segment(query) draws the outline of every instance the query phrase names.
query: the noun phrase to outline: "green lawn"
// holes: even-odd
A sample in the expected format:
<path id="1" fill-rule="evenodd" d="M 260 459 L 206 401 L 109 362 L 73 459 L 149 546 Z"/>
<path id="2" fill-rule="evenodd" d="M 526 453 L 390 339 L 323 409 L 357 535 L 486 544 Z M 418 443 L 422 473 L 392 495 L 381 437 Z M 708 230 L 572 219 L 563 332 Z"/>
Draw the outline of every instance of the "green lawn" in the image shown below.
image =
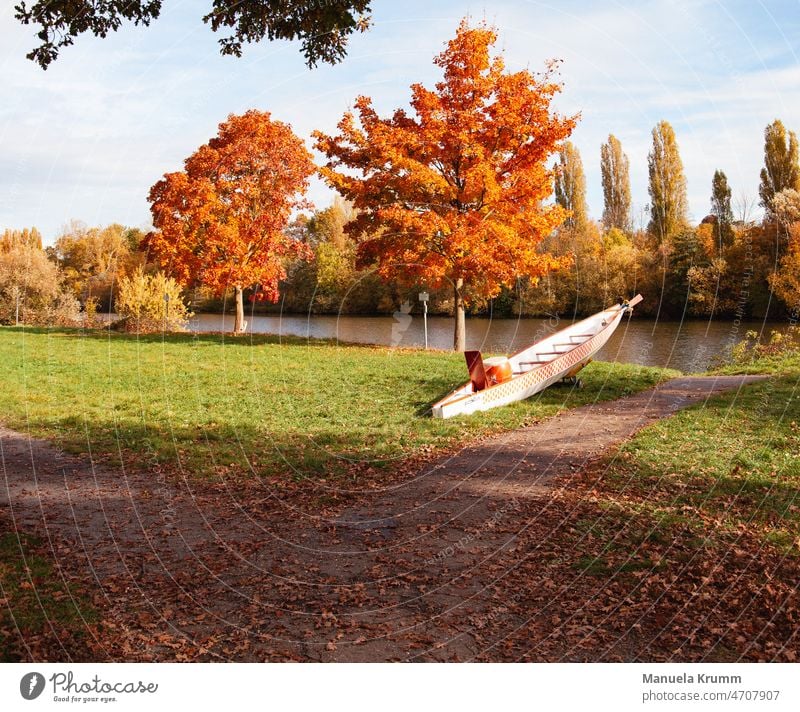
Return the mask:
<path id="1" fill-rule="evenodd" d="M 528 401 L 475 416 L 442 421 L 425 414 L 430 405 L 467 378 L 462 355 L 438 352 L 408 351 L 261 336 L 233 338 L 214 335 L 137 336 L 72 330 L 0 328 L 0 418 L 7 426 L 51 438 L 70 451 L 123 460 L 146 468 L 156 463 L 178 464 L 194 475 L 237 474 L 315 476 L 356 472 L 365 463 L 381 467 L 429 448 L 445 448 L 486 433 L 518 427 L 561 410 L 597 400 L 615 399 L 679 374 L 671 370 L 595 362 L 583 372 L 584 388 L 555 387 Z"/>
<path id="2" fill-rule="evenodd" d="M 646 541 L 675 541 L 680 531 L 696 537 L 699 544 L 721 545 L 747 532 L 764 544 L 776 546 L 785 553 L 800 554 L 800 357 L 795 351 L 718 369 L 721 374 L 758 373 L 769 375 L 765 381 L 725 394 L 647 427 L 608 458 L 602 472 L 600 502 L 607 514 L 595 524 L 629 554 Z M 621 537 L 622 527 L 627 526 L 627 534 Z"/>
<path id="3" fill-rule="evenodd" d="M 717 397 L 648 426 L 572 484 L 563 497 L 572 518 L 558 542 L 558 562 L 567 561 L 577 581 L 585 577 L 595 595 L 587 606 L 584 619 L 594 626 L 597 620 L 613 620 L 615 635 L 627 629 L 641 659 L 728 662 L 744 660 L 796 662 L 800 657 L 797 638 L 800 598 L 800 406 L 800 357 L 786 353 L 720 369 L 726 372 L 767 373 L 766 380 Z"/>

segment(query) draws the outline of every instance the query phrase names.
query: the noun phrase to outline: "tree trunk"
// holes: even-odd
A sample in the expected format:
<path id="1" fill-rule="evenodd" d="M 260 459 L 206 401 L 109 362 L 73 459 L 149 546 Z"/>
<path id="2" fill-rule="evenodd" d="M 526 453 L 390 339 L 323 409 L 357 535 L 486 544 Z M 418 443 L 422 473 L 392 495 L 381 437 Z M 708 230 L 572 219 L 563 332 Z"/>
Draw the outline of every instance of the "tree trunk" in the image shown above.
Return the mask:
<path id="1" fill-rule="evenodd" d="M 454 284 L 454 314 L 455 318 L 454 341 L 454 351 L 459 352 L 465 351 L 465 311 L 463 295 L 463 279 L 459 277 Z"/>
<path id="2" fill-rule="evenodd" d="M 235 288 L 236 310 L 236 314 L 234 328 L 234 334 L 241 334 L 244 330 L 244 317 L 243 294 L 243 290 L 241 286 L 237 285 Z"/>

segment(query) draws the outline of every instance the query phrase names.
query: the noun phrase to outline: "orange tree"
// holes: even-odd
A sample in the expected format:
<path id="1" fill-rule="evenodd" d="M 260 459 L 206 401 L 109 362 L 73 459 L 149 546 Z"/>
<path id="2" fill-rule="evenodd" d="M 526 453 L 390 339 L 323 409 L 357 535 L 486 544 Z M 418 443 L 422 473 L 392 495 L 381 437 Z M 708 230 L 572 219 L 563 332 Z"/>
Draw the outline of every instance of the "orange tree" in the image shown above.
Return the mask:
<path id="1" fill-rule="evenodd" d="M 145 245 L 161 267 L 185 287 L 202 284 L 218 295 L 233 287 L 236 299 L 235 333 L 243 329 L 243 289 L 258 286 L 257 297 L 277 301 L 279 280 L 284 277 L 283 258 L 292 255 L 303 255 L 308 248 L 287 234 L 286 227 L 293 210 L 305 204 L 301 197 L 315 168 L 310 154 L 288 125 L 271 119 L 269 113 L 252 110 L 240 116 L 231 115 L 219 127 L 219 134 L 185 160 L 185 171 L 167 174 L 151 188 L 149 197 L 155 230 L 146 236 Z"/>
<path id="2" fill-rule="evenodd" d="M 315 131 L 316 147 L 329 158 L 321 173 L 328 183 L 354 204 L 358 214 L 346 229 L 359 243 L 360 265 L 375 264 L 382 276 L 425 281 L 434 288 L 451 284 L 455 303 L 454 349 L 465 350 L 465 295 L 491 297 L 521 276 L 537 277 L 562 262 L 537 250 L 538 243 L 563 221 L 567 214 L 561 207 L 543 204 L 553 190 L 553 175 L 545 162 L 574 128 L 576 117 L 564 117 L 551 112 L 551 100 L 561 87 L 554 79 L 555 65 L 551 62 L 544 73 L 535 76 L 527 71 L 506 72 L 502 58 L 490 56 L 497 34 L 485 24 L 473 29 L 463 20 L 455 37 L 435 60 L 445 75 L 432 91 L 418 84 L 411 86 L 413 115 L 399 108 L 390 118 L 379 118 L 368 97 L 359 97 L 354 104 L 358 117 L 348 111 L 339 123 L 337 137 Z"/>

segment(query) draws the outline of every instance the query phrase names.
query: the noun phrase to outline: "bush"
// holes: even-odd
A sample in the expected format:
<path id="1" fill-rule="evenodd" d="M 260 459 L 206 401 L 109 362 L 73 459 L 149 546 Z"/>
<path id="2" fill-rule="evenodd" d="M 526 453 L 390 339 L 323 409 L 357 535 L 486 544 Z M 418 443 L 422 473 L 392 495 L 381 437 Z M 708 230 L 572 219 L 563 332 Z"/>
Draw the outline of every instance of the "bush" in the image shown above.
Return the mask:
<path id="1" fill-rule="evenodd" d="M 48 325 L 53 326 L 75 326 L 81 322 L 80 307 L 79 301 L 70 293 L 62 288 L 57 295 L 44 312 L 42 321 Z"/>
<path id="2" fill-rule="evenodd" d="M 78 302 L 60 287 L 60 276 L 56 265 L 49 261 L 45 253 L 39 247 L 20 241 L 0 250 L 0 324 L 13 324 L 74 325 L 78 318 Z"/>
<path id="3" fill-rule="evenodd" d="M 765 358 L 788 356 L 800 354 L 800 327 L 793 325 L 784 332 L 772 331 L 769 340 L 764 343 L 760 341 L 758 333 L 754 331 L 747 331 L 744 340 L 736 345 L 732 350 L 731 359 L 734 364 L 741 365 L 746 365 Z"/>
<path id="4" fill-rule="evenodd" d="M 146 274 L 140 266 L 130 277 L 122 278 L 119 283 L 119 289 L 116 300 L 116 311 L 123 318 L 126 329 L 140 333 L 167 331 L 185 331 L 188 319 L 192 316 L 183 301 L 181 289 L 175 280 L 160 273 Z"/>

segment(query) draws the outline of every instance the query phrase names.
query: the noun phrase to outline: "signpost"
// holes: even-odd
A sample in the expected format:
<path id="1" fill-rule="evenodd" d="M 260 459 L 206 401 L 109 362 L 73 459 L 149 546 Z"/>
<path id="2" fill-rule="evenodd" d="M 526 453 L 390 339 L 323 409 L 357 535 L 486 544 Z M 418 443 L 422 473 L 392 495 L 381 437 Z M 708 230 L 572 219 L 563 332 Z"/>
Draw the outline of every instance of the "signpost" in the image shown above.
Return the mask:
<path id="1" fill-rule="evenodd" d="M 424 333 L 425 349 L 428 350 L 428 340 L 427 317 L 427 305 L 429 298 L 428 292 L 419 292 L 419 299 L 423 304 Z"/>

